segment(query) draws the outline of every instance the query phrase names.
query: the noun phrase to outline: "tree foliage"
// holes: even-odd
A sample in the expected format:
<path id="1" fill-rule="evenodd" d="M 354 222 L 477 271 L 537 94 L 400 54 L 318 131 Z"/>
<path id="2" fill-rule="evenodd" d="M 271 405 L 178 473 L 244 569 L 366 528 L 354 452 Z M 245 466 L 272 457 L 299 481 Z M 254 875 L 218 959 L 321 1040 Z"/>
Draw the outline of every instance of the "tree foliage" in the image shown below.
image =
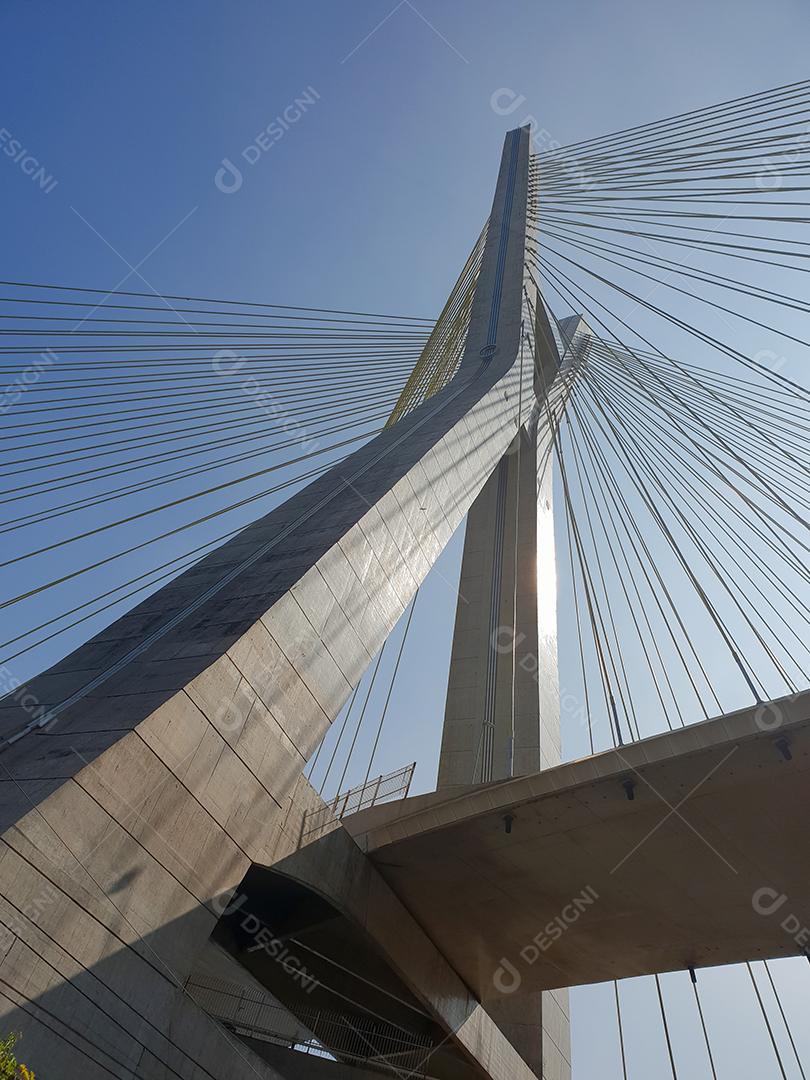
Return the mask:
<path id="1" fill-rule="evenodd" d="M 17 1062 L 14 1051 L 17 1041 L 21 1037 L 19 1033 L 11 1032 L 6 1038 L 0 1041 L 0 1080 L 35 1080 L 34 1072 L 28 1069 L 26 1065 Z"/>

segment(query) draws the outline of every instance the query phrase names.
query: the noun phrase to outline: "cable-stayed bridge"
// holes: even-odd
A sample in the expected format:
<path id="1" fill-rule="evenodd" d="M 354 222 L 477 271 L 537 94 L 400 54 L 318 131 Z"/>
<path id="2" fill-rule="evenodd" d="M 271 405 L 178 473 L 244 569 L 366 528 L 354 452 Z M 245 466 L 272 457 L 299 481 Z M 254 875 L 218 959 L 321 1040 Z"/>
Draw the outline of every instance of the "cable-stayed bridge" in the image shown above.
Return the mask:
<path id="1" fill-rule="evenodd" d="M 807 965 L 810 913 L 802 845 L 807 797 L 808 386 L 802 368 L 805 328 L 808 83 L 800 83 L 538 155 L 527 127 L 506 134 L 491 210 L 437 319 L 6 280 L 1 286 L 3 618 L 0 782 L 3 802 L 0 996 L 8 1028 L 24 1032 L 26 1057 L 42 1076 L 215 1078 L 236 1076 L 569 1077 L 569 986 L 611 983 L 617 1036 L 604 1076 L 635 1074 L 621 979 L 652 976 L 663 1066 L 672 1075 L 724 1076 L 724 1052 L 702 992 L 716 965 L 739 964 L 772 1076 L 805 1076 L 794 994 L 785 991 L 784 966 Z M 436 791 L 410 795 L 412 767 L 382 771 L 397 676 L 421 618 L 418 595 L 442 551 L 466 519 L 446 700 L 435 709 L 441 740 Z M 689 1045 L 676 1038 L 666 992 L 672 971 L 691 989 Z"/>

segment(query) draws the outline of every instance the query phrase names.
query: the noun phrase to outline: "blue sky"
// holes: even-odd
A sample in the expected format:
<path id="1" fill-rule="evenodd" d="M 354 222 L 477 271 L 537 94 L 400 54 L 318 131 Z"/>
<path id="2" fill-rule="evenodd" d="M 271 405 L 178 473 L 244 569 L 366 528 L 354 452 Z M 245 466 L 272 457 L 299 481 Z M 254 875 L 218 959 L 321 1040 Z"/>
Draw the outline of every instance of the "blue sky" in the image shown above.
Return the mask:
<path id="1" fill-rule="evenodd" d="M 531 118 L 562 144 L 806 77 L 810 11 L 802 2 L 624 0 L 618 3 L 455 0 L 380 2 L 107 4 L 7 1 L 0 9 L 4 53 L 0 123 L 57 182 L 48 194 L 0 154 L 3 225 L 0 276 L 21 280 L 194 294 L 425 315 L 436 314 L 486 215 L 504 131 Z M 383 769 L 419 759 L 419 788 L 430 788 L 438 743 L 461 536 L 455 537 L 422 593 L 378 766 Z M 708 1008 L 724 1038 L 726 1072 L 742 1078 L 776 1074 L 760 1025 L 749 1021 L 750 992 L 734 972 L 706 975 Z M 575 995 L 576 1080 L 619 1076 L 604 986 Z M 665 1075 L 655 1016 L 648 1021 L 651 988 L 638 984 L 627 991 L 639 999 L 630 1033 L 634 1077 Z M 690 1024 L 676 1040 L 687 1075 L 707 1075 L 702 1059 L 684 1048 L 698 1033 L 686 1001 L 674 1014 Z M 247 150 L 284 111 L 298 117 L 267 150 Z M 241 186 L 227 194 L 214 182 L 225 158 L 241 165 Z M 786 987 L 807 987 L 805 968 L 776 965 Z M 507 116 L 492 107 L 493 95 L 507 89 L 516 105 Z M 674 975 L 664 981 L 676 1000 L 686 985 Z M 568 753 L 583 750 L 572 734 Z"/>
<path id="2" fill-rule="evenodd" d="M 531 115 L 561 144 L 802 77 L 808 11 L 800 2 L 684 4 L 626 3 L 436 2 L 422 8 L 384 3 L 105 4 L 4 3 L 0 23 L 6 48 L 2 73 L 4 124 L 59 181 L 48 198 L 7 162 L 0 176 L 4 198 L 3 260 L 23 275 L 55 281 L 110 283 L 128 268 L 70 208 L 81 214 L 132 264 L 177 228 L 140 269 L 160 290 L 226 291 L 229 295 L 350 306 L 360 298 L 382 310 L 432 314 L 487 211 L 503 132 Z M 240 192 L 224 196 L 213 183 L 222 158 L 234 159 L 308 86 L 318 91 L 318 103 L 246 172 Z M 492 111 L 490 96 L 505 86 L 526 101 L 506 118 Z"/>

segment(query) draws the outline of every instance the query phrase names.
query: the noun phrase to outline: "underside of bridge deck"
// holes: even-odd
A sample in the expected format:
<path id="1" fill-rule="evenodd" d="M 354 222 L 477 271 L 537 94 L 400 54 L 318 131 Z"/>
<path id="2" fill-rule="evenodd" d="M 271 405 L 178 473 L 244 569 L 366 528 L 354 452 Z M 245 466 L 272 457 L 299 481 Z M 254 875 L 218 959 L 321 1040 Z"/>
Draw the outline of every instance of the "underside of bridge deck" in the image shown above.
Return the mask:
<path id="1" fill-rule="evenodd" d="M 755 707 L 522 778 L 423 796 L 360 813 L 345 823 L 389 885 L 481 1001 L 499 996 L 671 970 L 801 954 L 810 943 L 810 881 L 807 874 L 807 824 L 810 801 L 810 693 Z"/>

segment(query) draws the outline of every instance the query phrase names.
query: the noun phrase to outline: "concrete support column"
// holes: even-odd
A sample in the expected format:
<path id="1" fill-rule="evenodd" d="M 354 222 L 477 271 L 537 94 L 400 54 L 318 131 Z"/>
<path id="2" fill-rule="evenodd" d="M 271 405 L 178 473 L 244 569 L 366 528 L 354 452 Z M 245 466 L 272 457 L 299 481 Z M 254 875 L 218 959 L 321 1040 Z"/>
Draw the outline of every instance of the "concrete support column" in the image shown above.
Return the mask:
<path id="1" fill-rule="evenodd" d="M 536 675 L 537 639 L 535 434 L 523 428 L 500 461 L 468 513 L 439 768 L 438 787 L 492 781 L 536 771 L 540 768 L 540 732 Z"/>
<path id="2" fill-rule="evenodd" d="M 554 395 L 563 349 L 552 333 L 539 297 L 535 297 L 534 413 L 516 435 L 468 511 L 453 640 L 437 788 L 491 781 L 534 772 L 559 762 L 560 747 L 556 628 L 556 571 L 553 521 L 552 434 L 548 420 L 548 404 Z M 524 322 L 522 364 L 532 364 Z"/>
<path id="3" fill-rule="evenodd" d="M 557 660 L 556 579 L 553 502 L 552 432 L 546 407 L 565 348 L 557 344 L 538 297 L 535 326 L 537 361 L 535 377 L 536 408 L 528 424 L 518 433 L 468 512 L 450 667 L 437 788 L 490 782 L 533 773 L 559 764 L 561 755 L 559 689 Z M 510 995 L 486 1004 L 490 1016 L 537 1076 L 548 1080 L 570 1080 L 570 1032 L 567 990 Z"/>

